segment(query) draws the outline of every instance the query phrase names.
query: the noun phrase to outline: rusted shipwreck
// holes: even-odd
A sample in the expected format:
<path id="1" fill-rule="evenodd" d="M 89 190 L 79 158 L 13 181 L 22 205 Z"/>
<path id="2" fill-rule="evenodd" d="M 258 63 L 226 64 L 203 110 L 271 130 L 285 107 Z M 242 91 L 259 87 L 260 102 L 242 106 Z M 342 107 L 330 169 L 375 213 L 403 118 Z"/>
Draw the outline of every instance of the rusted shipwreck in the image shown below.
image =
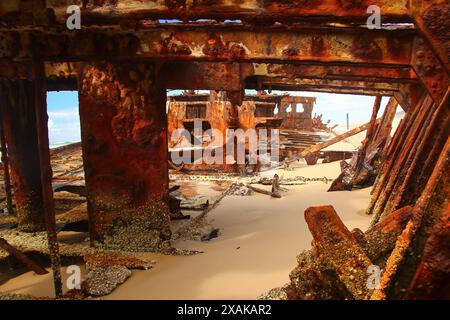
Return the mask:
<path id="1" fill-rule="evenodd" d="M 321 115 L 313 118 L 312 112 L 316 101 L 316 97 L 291 96 L 287 94 L 268 94 L 261 90 L 258 94 L 246 94 L 243 99 L 242 104 L 234 108 L 225 91 L 198 94 L 192 91 L 187 91 L 182 94 L 168 97 L 168 123 L 169 151 L 183 149 L 180 145 L 185 145 L 184 151 L 197 145 L 191 138 L 195 136 L 194 129 L 196 125 L 201 133 L 214 129 L 221 133 L 223 144 L 217 146 L 225 149 L 224 145 L 233 137 L 227 136 L 227 129 L 241 129 L 245 131 L 253 128 L 259 137 L 260 130 L 265 130 L 265 147 L 269 149 L 272 141 L 271 133 L 273 129 L 282 130 L 281 135 L 286 136 L 286 140 L 292 140 L 292 145 L 287 141 L 286 148 L 282 148 L 281 152 L 278 156 L 282 160 L 288 156 L 320 141 L 321 137 L 314 134 L 313 130 L 331 130 L 321 120 Z M 191 165 L 177 166 L 170 162 L 172 168 L 190 170 L 219 170 L 227 172 L 236 172 L 239 167 L 224 160 L 222 165 L 200 163 L 195 165 L 196 159 L 192 156 Z M 197 141 L 198 146 L 202 148 L 210 146 L 211 140 L 204 142 Z M 187 138 L 181 135 L 176 135 L 177 130 L 185 130 L 190 133 Z M 262 167 L 259 162 L 250 170 L 258 170 Z M 249 152 L 248 140 L 245 147 L 247 157 Z M 277 143 L 281 133 L 277 133 Z M 307 131 L 303 133 L 297 131 Z"/>
<path id="2" fill-rule="evenodd" d="M 349 233 L 330 208 L 307 210 L 306 217 L 314 237 L 314 251 L 299 260 L 299 268 L 305 265 L 311 278 L 298 280 L 304 284 L 311 281 L 307 297 L 336 297 L 335 293 L 320 295 L 321 288 L 343 288 L 338 297 L 383 299 L 394 298 L 447 298 L 450 291 L 449 208 L 449 37 L 450 5 L 446 0 L 302 1 L 156 1 L 152 0 L 72 1 L 81 7 L 81 30 L 66 29 L 67 1 L 0 1 L 0 100 L 2 124 L 13 185 L 19 228 L 28 231 L 47 229 L 57 295 L 61 294 L 46 110 L 46 92 L 50 90 L 79 90 L 83 159 L 87 193 L 91 243 L 114 243 L 119 230 L 138 250 L 156 250 L 170 239 L 166 204 L 168 185 L 166 89 L 227 91 L 231 112 L 235 115 L 244 98 L 243 88 L 255 89 L 308 90 L 393 97 L 407 113 L 395 135 L 381 154 L 380 167 L 367 213 L 374 215 L 373 228 L 364 233 Z M 368 264 L 378 262 L 383 268 L 381 287 L 371 295 L 364 289 L 362 273 Z M 372 117 L 366 140 L 352 171 L 358 177 L 376 133 L 376 119 Z M 378 5 L 381 9 L 383 25 L 372 30 L 366 27 L 368 5 Z M 298 283 L 292 297 L 303 298 L 304 287 Z M 181 19 L 169 23 L 162 19 Z"/>

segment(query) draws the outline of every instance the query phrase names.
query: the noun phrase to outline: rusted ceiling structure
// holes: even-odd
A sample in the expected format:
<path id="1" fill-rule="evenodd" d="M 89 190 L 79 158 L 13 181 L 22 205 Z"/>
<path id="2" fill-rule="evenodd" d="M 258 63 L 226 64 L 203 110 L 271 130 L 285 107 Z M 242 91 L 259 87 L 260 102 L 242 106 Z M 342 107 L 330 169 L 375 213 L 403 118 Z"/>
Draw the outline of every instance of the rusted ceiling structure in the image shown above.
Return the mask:
<path id="1" fill-rule="evenodd" d="M 78 89 L 79 95 L 83 152 L 92 243 L 114 248 L 142 250 L 160 250 L 167 247 L 170 236 L 165 208 L 168 186 L 166 92 L 167 88 L 226 90 L 233 105 L 240 105 L 244 88 L 303 90 L 394 96 L 407 113 L 388 149 L 378 178 L 369 212 L 373 212 L 377 222 L 397 208 L 413 204 L 413 219 L 395 247 L 377 298 L 399 297 L 407 289 L 407 296 L 432 297 L 450 283 L 441 279 L 449 274 L 442 271 L 430 252 L 441 253 L 442 259 L 449 258 L 444 246 L 436 240 L 445 237 L 445 222 L 450 213 L 444 209 L 448 200 L 449 114 L 449 36 L 450 6 L 447 0 L 273 0 L 193 0 L 11 0 L 0 2 L 0 99 L 5 137 L 7 143 L 20 228 L 27 231 L 40 230 L 46 225 L 48 231 L 56 282 L 59 278 L 49 155 L 45 94 L 47 90 Z M 382 29 L 369 30 L 366 25 L 367 9 L 371 4 L 381 7 Z M 67 7 L 74 4 L 81 7 L 81 30 L 66 29 Z M 169 23 L 160 19 L 177 19 Z"/>

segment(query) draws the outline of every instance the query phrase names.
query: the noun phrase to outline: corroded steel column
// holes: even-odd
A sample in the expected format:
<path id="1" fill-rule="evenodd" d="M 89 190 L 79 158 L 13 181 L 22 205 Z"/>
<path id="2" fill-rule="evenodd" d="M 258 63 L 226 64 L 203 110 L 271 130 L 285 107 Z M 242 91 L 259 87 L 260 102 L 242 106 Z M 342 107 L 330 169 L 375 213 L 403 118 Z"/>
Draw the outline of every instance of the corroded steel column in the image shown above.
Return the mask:
<path id="1" fill-rule="evenodd" d="M 16 204 L 16 210 L 18 221 L 18 228 L 23 231 L 32 232 L 45 230 L 41 180 L 41 175 L 36 124 L 35 108 L 36 90 L 34 82 L 26 80 L 17 80 L 13 81 L 5 80 L 0 83 L 0 103 L 2 107 L 4 130 L 7 145 L 14 190 L 14 197 Z"/>
<path id="2" fill-rule="evenodd" d="M 61 275 L 61 264 L 59 252 L 59 246 L 57 237 L 55 217 L 55 210 L 52 183 L 53 174 L 51 164 L 49 143 L 48 122 L 46 91 L 46 85 L 44 67 L 42 62 L 38 61 L 33 64 L 34 75 L 35 101 L 34 105 L 36 118 L 36 133 L 38 141 L 38 149 L 40 169 L 40 180 L 42 187 L 42 193 L 44 216 L 45 225 L 47 233 L 47 238 L 54 283 L 55 294 L 56 298 L 61 298 L 63 293 Z"/>
<path id="3" fill-rule="evenodd" d="M 0 145 L 1 159 L 3 171 L 4 186 L 5 190 L 6 203 L 6 207 L 8 214 L 12 215 L 14 212 L 13 208 L 12 195 L 12 188 L 10 176 L 9 166 L 9 162 L 6 143 L 5 138 L 1 114 L 1 108 L 0 111 Z"/>
<path id="4" fill-rule="evenodd" d="M 236 139 L 234 135 L 232 136 L 226 136 L 227 129 L 234 130 L 238 130 L 241 126 L 239 116 L 239 106 L 241 106 L 243 102 L 244 94 L 245 94 L 243 90 L 238 91 L 227 91 L 226 96 L 229 102 L 230 103 L 226 103 L 225 123 L 224 134 L 224 140 L 226 144 L 231 144 L 233 147 L 233 157 L 226 157 L 226 154 L 224 153 L 225 158 L 224 159 L 224 171 L 234 173 L 245 170 L 245 165 L 238 163 L 238 139 Z M 233 164 L 227 162 L 234 160 L 236 162 Z"/>
<path id="5" fill-rule="evenodd" d="M 165 249 L 169 246 L 170 232 L 167 207 L 164 200 L 168 191 L 166 90 L 156 82 L 156 70 L 152 63 L 125 63 L 111 63 L 83 64 L 79 66 L 79 97 L 83 155 L 88 201 L 91 241 L 92 245 L 102 243 L 104 247 L 140 251 Z"/>
<path id="6" fill-rule="evenodd" d="M 422 258 L 407 292 L 407 299 L 418 299 L 422 300 L 433 299 L 450 299 L 450 252 L 448 249 L 448 244 L 450 240 L 450 203 L 442 211 L 437 219 L 432 232 L 425 245 Z"/>

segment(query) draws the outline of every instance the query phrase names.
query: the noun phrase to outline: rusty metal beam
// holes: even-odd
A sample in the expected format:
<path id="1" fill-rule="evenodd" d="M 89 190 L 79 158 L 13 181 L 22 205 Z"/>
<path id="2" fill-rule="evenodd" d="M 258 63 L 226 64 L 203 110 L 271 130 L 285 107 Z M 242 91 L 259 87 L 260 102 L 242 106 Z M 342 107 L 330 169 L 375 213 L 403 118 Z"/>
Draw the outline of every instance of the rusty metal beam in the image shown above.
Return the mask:
<path id="1" fill-rule="evenodd" d="M 419 79 L 410 66 L 372 66 L 364 64 L 355 64 L 351 63 L 345 64 L 335 64 L 329 63 L 323 64 L 311 62 L 305 63 L 287 64 L 265 63 L 260 63 L 244 64 L 242 68 L 243 72 L 246 76 L 287 77 L 293 79 L 297 78 L 314 79 L 338 80 L 359 81 L 402 83 L 416 82 Z"/>
<path id="2" fill-rule="evenodd" d="M 360 148 L 358 149 L 357 154 L 356 163 L 354 167 L 354 174 L 352 179 L 350 183 L 352 185 L 357 183 L 359 176 L 363 169 L 370 143 L 373 143 L 374 137 L 376 131 L 377 121 L 377 117 L 379 110 L 381 106 L 382 97 L 378 95 L 375 99 L 369 126 L 366 131 L 366 136 Z M 377 125 L 381 125 L 381 123 Z"/>
<path id="3" fill-rule="evenodd" d="M 236 91 L 241 89 L 243 83 L 241 69 L 241 64 L 237 63 L 215 62 L 169 62 L 164 64 L 160 71 L 159 78 L 161 82 L 167 89 L 203 90 L 227 90 Z"/>
<path id="4" fill-rule="evenodd" d="M 436 199 L 433 196 L 440 183 L 444 182 L 448 186 L 448 171 L 450 156 L 450 137 L 449 137 L 438 158 L 434 169 L 413 209 L 412 218 L 408 223 L 402 233 L 398 238 L 395 247 L 387 261 L 386 266 L 381 279 L 381 287 L 373 292 L 371 300 L 386 299 L 388 296 L 388 291 L 397 273 L 400 269 L 405 259 L 407 259 L 406 255 L 426 215 L 432 215 L 434 210 L 440 208 L 433 208 L 436 204 L 431 201 Z M 441 220 L 436 225 L 433 236 L 430 240 L 436 243 L 436 236 L 442 235 L 443 227 L 443 221 Z M 425 252 L 425 260 L 430 258 L 430 247 Z M 441 289 L 437 286 L 433 288 L 429 288 L 431 292 L 436 289 L 435 294 Z M 442 216 L 437 218 L 446 219 L 446 212 L 442 210 Z M 438 256 L 442 247 L 435 247 Z M 417 275 L 415 279 L 411 284 L 413 286 L 417 284 Z M 417 271 L 420 273 L 424 271 L 421 266 Z M 408 294 L 412 295 L 413 292 L 410 287 Z M 444 263 L 445 256 L 439 256 Z M 448 187 L 445 195 L 448 200 Z M 441 274 L 433 274 L 438 278 Z M 437 265 L 429 265 L 429 267 L 434 267 Z M 416 292 L 420 295 L 423 292 Z M 442 208 L 446 209 L 446 205 Z"/>
<path id="5" fill-rule="evenodd" d="M 450 85 L 450 73 L 447 69 L 448 65 L 441 62 L 435 53 L 433 49 L 424 38 L 416 37 L 413 44 L 411 65 L 419 77 L 435 103 L 440 104 L 446 92 Z"/>
<path id="6" fill-rule="evenodd" d="M 447 70 L 447 73 L 450 72 L 450 62 L 449 64 L 450 56 L 450 3 L 446 0 L 425 0 L 421 1 L 416 1 L 412 9 L 416 27 L 419 29 L 423 36 L 427 39 L 436 55 L 441 62 L 442 66 Z"/>
<path id="7" fill-rule="evenodd" d="M 416 26 L 430 43 L 445 69 L 449 72 L 449 49 L 448 44 L 449 34 L 448 21 L 450 6 L 446 0 L 429 0 L 421 1 L 413 0 L 337 1 L 333 0 L 319 1 L 304 0 L 300 1 L 279 0 L 271 1 L 206 1 L 168 0 L 163 1 L 121 0 L 110 2 L 96 2 L 77 0 L 70 2 L 82 7 L 83 26 L 119 26 L 138 30 L 156 24 L 157 19 L 180 19 L 184 21 L 191 21 L 197 19 L 215 19 L 220 22 L 214 23 L 202 20 L 201 24 L 207 24 L 206 28 L 227 28 L 234 27 L 241 29 L 249 26 L 256 22 L 261 26 L 267 27 L 275 22 L 288 23 L 290 28 L 300 22 L 299 26 L 303 28 L 315 24 L 324 28 L 332 22 L 339 21 L 352 24 L 364 24 L 368 17 L 367 8 L 371 5 L 376 5 L 380 7 L 382 16 L 382 22 L 415 22 Z M 0 18 L 7 27 L 53 27 L 64 25 L 68 15 L 66 11 L 68 3 L 54 0 L 46 3 L 37 1 L 31 2 L 25 4 L 18 0 L 11 0 L 0 5 Z M 222 20 L 243 19 L 244 23 L 221 23 Z M 180 27 L 188 27 L 186 23 L 179 23 Z M 149 19 L 154 21 L 136 21 Z M 292 52 L 291 47 L 287 50 Z"/>
<path id="8" fill-rule="evenodd" d="M 190 84 L 195 87 L 203 88 L 209 86 L 198 82 L 209 81 L 204 77 L 213 77 L 212 83 L 220 82 L 230 84 L 228 78 L 222 79 L 226 71 L 228 77 L 232 77 L 227 73 L 242 73 L 242 77 L 260 76 L 273 77 L 282 77 L 315 79 L 381 82 L 400 83 L 414 83 L 418 81 L 417 75 L 409 66 L 401 67 L 378 66 L 376 67 L 365 65 L 351 64 L 337 65 L 329 63 L 325 64 L 310 63 L 296 64 L 254 63 L 220 62 L 205 62 L 171 61 L 163 65 L 160 72 L 166 84 L 172 88 L 177 88 L 177 83 L 183 83 L 180 87 L 184 88 Z M 76 78 L 77 74 L 75 63 L 66 62 L 47 62 L 45 66 L 47 80 L 66 79 Z M 27 78 L 26 69 L 22 68 L 22 72 L 18 69 L 21 65 L 0 61 L 2 70 L 11 70 L 3 76 Z"/>
<path id="9" fill-rule="evenodd" d="M 83 7 L 82 17 L 86 23 L 117 23 L 123 20 L 172 19 L 190 20 L 203 19 L 215 19 L 221 21 L 228 19 L 239 19 L 251 21 L 303 21 L 307 20 L 331 22 L 336 21 L 342 21 L 360 23 L 365 23 L 368 16 L 367 9 L 370 5 L 376 5 L 380 7 L 383 14 L 383 22 L 411 21 L 410 17 L 410 0 L 360 0 L 356 1 L 332 0 L 280 0 L 262 1 L 246 0 L 241 1 L 209 0 L 192 1 L 186 0 L 117 0 L 113 2 L 72 0 L 70 4 L 77 4 Z M 46 2 L 49 10 L 55 15 L 57 22 L 64 23 L 67 16 L 66 11 L 67 3 L 55 0 L 51 0 Z M 9 3 L 0 6 L 0 16 L 9 16 L 20 15 L 20 0 L 10 0 Z"/>
<path id="10" fill-rule="evenodd" d="M 3 118 L 1 114 L 1 107 L 0 110 L 0 145 L 1 159 L 3 171 L 4 187 L 5 191 L 6 205 L 7 210 L 10 215 L 14 214 L 12 196 L 12 187 L 9 168 L 9 161 L 7 149 L 6 140 L 5 134 L 3 128 Z"/>
<path id="11" fill-rule="evenodd" d="M 421 261 L 407 291 L 407 299 L 418 299 L 422 300 L 433 299 L 450 299 L 450 252 L 449 248 L 450 238 L 450 204 L 447 204 L 447 208 L 443 209 L 439 216 L 432 232 L 426 243 Z"/>
<path id="12" fill-rule="evenodd" d="M 317 259 L 333 269 L 350 294 L 356 299 L 366 299 L 369 293 L 367 286 L 367 268 L 373 264 L 357 242 L 354 236 L 343 223 L 332 206 L 319 206 L 306 209 L 304 215 L 309 229 L 314 239 L 313 244 Z"/>
<path id="13" fill-rule="evenodd" d="M 0 50 L 0 58 L 20 60 L 34 55 L 48 61 L 73 61 L 114 59 L 116 60 L 131 59 L 187 60 L 192 61 L 241 61 L 270 62 L 281 61 L 285 63 L 297 61 L 307 61 L 343 63 L 363 63 L 375 65 L 408 66 L 411 60 L 410 55 L 414 33 L 410 30 L 367 30 L 359 28 L 331 28 L 317 29 L 311 28 L 293 29 L 283 26 L 257 29 L 253 28 L 236 28 L 232 27 L 222 28 L 203 26 L 156 26 L 137 31 L 124 31 L 118 28 L 90 28 L 74 32 L 68 30 L 46 31 L 4 31 L 0 33 L 5 49 Z"/>
<path id="14" fill-rule="evenodd" d="M 267 90 L 290 91 L 300 91 L 298 90 L 309 92 L 316 92 L 331 93 L 342 94 L 355 95 L 378 96 L 391 96 L 395 93 L 393 91 L 381 90 L 370 90 L 354 88 L 332 88 L 332 89 L 324 87 L 310 87 L 288 86 L 268 86 L 262 88 Z"/>
<path id="15" fill-rule="evenodd" d="M 115 64 L 111 63 L 81 64 L 78 72 L 81 132 L 89 217 L 91 244 L 103 243 L 104 247 L 133 251 L 153 251 L 166 249 L 170 235 L 168 209 L 165 203 L 169 183 L 167 162 L 168 148 L 167 136 L 166 91 L 157 81 L 157 69 L 153 63 L 139 63 L 131 62 Z"/>
<path id="16" fill-rule="evenodd" d="M 449 88 L 441 105 L 437 107 L 428 126 L 425 129 L 416 153 L 408 164 L 405 176 L 400 179 L 401 187 L 397 189 L 399 191 L 391 195 L 392 208 L 397 208 L 402 203 L 412 203 L 418 197 L 421 189 L 416 186 L 425 185 L 433 169 L 435 162 L 439 155 L 441 149 L 445 143 L 450 131 L 450 114 L 448 107 L 450 100 L 450 90 Z M 433 140 L 433 145 L 428 142 Z M 388 203 L 387 208 L 391 207 Z"/>
<path id="17" fill-rule="evenodd" d="M 34 271 L 36 274 L 41 275 L 48 274 L 48 271 L 29 258 L 29 257 L 13 246 L 8 243 L 5 239 L 1 238 L 0 239 L 0 248 L 1 248 L 7 251 L 8 253 L 19 261 L 26 265 L 26 267 L 30 270 Z"/>
<path id="18" fill-rule="evenodd" d="M 394 95 L 399 104 L 405 112 L 407 112 L 412 109 L 420 103 L 418 102 L 425 92 L 425 89 L 421 82 L 417 83 L 407 83 L 399 85 L 399 89 Z"/>
<path id="19" fill-rule="evenodd" d="M 36 118 L 36 132 L 38 143 L 38 149 L 40 169 L 40 180 L 42 188 L 42 194 L 45 222 L 51 265 L 53 273 L 54 287 L 56 298 L 60 298 L 62 294 L 61 261 L 60 263 L 59 247 L 56 230 L 55 212 L 52 183 L 52 177 L 53 175 L 50 158 L 48 124 L 45 72 L 43 62 L 35 64 L 33 70 L 35 75 L 34 88 L 35 98 L 34 103 Z"/>
<path id="20" fill-rule="evenodd" d="M 325 148 L 343 140 L 347 138 L 355 135 L 361 132 L 366 130 L 370 127 L 370 123 L 366 123 L 362 125 L 333 138 L 324 142 L 314 145 L 308 148 L 301 152 L 301 156 L 305 157 L 307 155 L 311 153 L 315 153 Z"/>
<path id="21" fill-rule="evenodd" d="M 391 96 L 400 89 L 398 84 L 384 83 L 379 83 L 360 81 L 332 80 L 320 79 L 305 79 L 301 78 L 293 79 L 285 78 L 259 77 L 250 81 L 247 78 L 246 88 L 261 90 L 262 89 L 302 91 L 311 91 L 320 90 L 324 92 L 337 92 L 353 94 L 370 95 L 378 95 Z"/>
<path id="22" fill-rule="evenodd" d="M 375 67 L 355 65 L 311 64 L 283 64 L 261 63 L 213 62 L 203 62 L 173 61 L 162 64 L 160 71 L 160 81 L 167 89 L 206 90 L 240 90 L 245 79 L 245 87 L 249 89 L 256 89 L 260 87 L 284 90 L 317 90 L 370 95 L 391 95 L 399 90 L 400 84 L 417 84 L 418 80 L 414 71 L 409 67 Z M 49 90 L 76 90 L 76 67 L 74 63 L 63 62 L 65 63 L 46 63 L 46 69 L 47 85 Z M 12 63 L 7 63 L 10 77 L 14 77 L 14 70 L 18 70 L 18 66 L 14 67 Z M 26 77 L 26 73 L 21 73 L 16 72 L 17 76 Z"/>
<path id="23" fill-rule="evenodd" d="M 0 82 L 0 103 L 2 118 L 2 123 L 8 149 L 9 162 L 13 184 L 14 197 L 19 229 L 26 232 L 33 232 L 45 230 L 44 219 L 44 213 L 40 175 L 38 140 L 36 136 L 36 118 L 34 109 L 35 99 L 35 89 L 32 81 L 25 80 L 11 81 L 5 80 Z"/>
<path id="24" fill-rule="evenodd" d="M 420 141 L 420 133 L 426 130 L 426 126 L 429 122 L 434 112 L 434 105 L 428 95 L 423 101 L 422 105 L 414 113 L 415 119 L 411 123 L 410 129 L 400 149 L 396 155 L 389 160 L 385 169 L 385 177 L 382 183 L 386 182 L 382 189 L 377 191 L 380 193 L 373 196 L 378 198 L 373 210 L 374 216 L 372 223 L 376 223 L 380 218 L 384 211 L 386 203 L 390 195 L 395 192 L 394 187 L 396 182 L 404 167 L 410 155 L 415 149 Z"/>

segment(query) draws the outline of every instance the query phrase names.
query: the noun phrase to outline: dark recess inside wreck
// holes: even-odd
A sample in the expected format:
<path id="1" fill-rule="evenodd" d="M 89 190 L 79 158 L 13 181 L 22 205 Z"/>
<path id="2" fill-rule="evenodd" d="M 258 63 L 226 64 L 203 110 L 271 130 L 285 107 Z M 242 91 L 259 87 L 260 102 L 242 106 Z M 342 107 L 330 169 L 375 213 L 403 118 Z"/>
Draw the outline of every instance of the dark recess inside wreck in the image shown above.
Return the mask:
<path id="1" fill-rule="evenodd" d="M 441 0 L 429 1 L 384 0 L 370 1 L 259 1 L 249 7 L 246 1 L 202 1 L 192 4 L 186 1 L 142 1 L 122 0 L 97 4 L 87 1 L 82 9 L 83 30 L 68 31 L 65 27 L 66 13 L 65 1 L 13 1 L 0 2 L 0 98 L 3 129 L 6 141 L 20 229 L 30 231 L 46 229 L 57 288 L 59 267 L 46 118 L 46 90 L 79 89 L 83 157 L 86 182 L 91 242 L 114 242 L 117 225 L 129 229 L 130 239 L 148 236 L 145 250 L 160 250 L 170 238 L 166 205 L 168 187 L 166 89 L 199 89 L 226 90 L 235 109 L 242 103 L 244 88 L 259 89 L 308 90 L 394 97 L 407 114 L 392 140 L 383 147 L 368 213 L 374 215 L 372 228 L 365 233 L 348 231 L 328 207 L 306 211 L 306 217 L 314 238 L 314 253 L 320 253 L 320 258 L 310 253 L 299 257 L 299 268 L 306 268 L 307 280 L 293 275 L 290 296 L 294 298 L 333 297 L 367 298 L 359 277 L 368 263 L 377 262 L 384 266 L 382 287 L 372 294 L 372 298 L 449 298 L 449 216 L 449 62 L 448 39 L 449 3 Z M 335 183 L 355 184 L 362 173 L 361 168 L 382 128 L 372 117 L 365 142 L 359 152 L 356 168 L 342 172 L 351 176 Z M 367 7 L 374 4 L 382 7 L 384 28 L 369 31 L 364 25 Z M 335 262 L 354 265 L 355 273 L 352 277 Z M 181 19 L 195 22 L 158 23 L 158 19 Z M 334 258 L 337 249 L 348 254 Z M 394 225 L 393 229 L 381 227 L 390 222 Z M 216 19 L 206 23 L 195 19 Z M 224 23 L 227 19 L 241 22 Z M 326 220 L 328 228 L 319 222 Z M 134 4 L 125 11 L 126 4 Z"/>

